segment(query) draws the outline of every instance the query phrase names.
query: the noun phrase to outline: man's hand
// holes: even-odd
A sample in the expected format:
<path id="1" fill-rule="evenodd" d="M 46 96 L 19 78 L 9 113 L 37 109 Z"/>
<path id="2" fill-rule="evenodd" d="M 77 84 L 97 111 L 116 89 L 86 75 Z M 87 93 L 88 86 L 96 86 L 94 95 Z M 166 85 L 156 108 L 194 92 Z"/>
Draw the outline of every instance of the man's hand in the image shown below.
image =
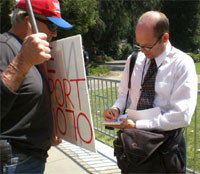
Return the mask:
<path id="1" fill-rule="evenodd" d="M 107 109 L 103 112 L 104 120 L 109 121 L 113 121 L 117 119 L 119 115 L 119 111 L 118 108 L 110 108 L 112 109 Z"/>
<path id="2" fill-rule="evenodd" d="M 54 133 L 51 144 L 52 146 L 56 146 L 60 144 L 62 141 L 62 139 L 56 135 Z"/>
<path id="3" fill-rule="evenodd" d="M 13 64 L 21 71 L 26 73 L 33 65 L 37 65 L 43 63 L 51 58 L 49 44 L 46 39 L 47 39 L 47 35 L 43 33 L 36 33 L 38 34 L 33 34 L 25 38 L 20 52 L 18 56 L 17 55 L 13 61 Z"/>
<path id="4" fill-rule="evenodd" d="M 119 109 L 117 108 L 112 108 L 110 109 L 106 109 L 103 114 L 104 118 L 104 120 L 109 121 L 113 121 L 117 119 L 119 115 Z M 132 128 L 136 128 L 136 127 L 135 123 L 132 120 L 128 119 L 122 118 L 119 120 L 123 122 L 123 123 L 119 125 L 111 125 L 107 124 L 106 126 L 108 127 L 119 128 L 117 129 Z"/>
<path id="5" fill-rule="evenodd" d="M 106 125 L 109 127 L 118 128 L 119 129 L 132 128 L 136 128 L 136 125 L 132 120 L 128 119 L 122 118 L 119 120 L 123 122 L 123 123 L 119 125 Z"/>

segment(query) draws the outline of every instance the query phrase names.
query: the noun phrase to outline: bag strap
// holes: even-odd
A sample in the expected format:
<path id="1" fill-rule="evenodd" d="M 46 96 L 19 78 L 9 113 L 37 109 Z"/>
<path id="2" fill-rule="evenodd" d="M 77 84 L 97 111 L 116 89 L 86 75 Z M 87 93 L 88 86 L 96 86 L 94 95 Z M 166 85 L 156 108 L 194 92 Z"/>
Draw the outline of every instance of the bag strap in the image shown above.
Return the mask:
<path id="1" fill-rule="evenodd" d="M 129 90 L 131 87 L 131 78 L 134 67 L 137 57 L 138 52 L 134 52 L 131 57 L 129 69 L 129 75 L 128 88 Z"/>
<path id="2" fill-rule="evenodd" d="M 124 115 L 127 107 L 128 98 L 129 94 L 129 90 L 131 87 L 131 78 L 135 63 L 137 58 L 138 52 L 137 51 L 135 52 L 131 55 L 131 58 L 129 68 L 129 73 L 128 86 L 128 90 L 126 98 L 125 108 L 123 112 Z"/>

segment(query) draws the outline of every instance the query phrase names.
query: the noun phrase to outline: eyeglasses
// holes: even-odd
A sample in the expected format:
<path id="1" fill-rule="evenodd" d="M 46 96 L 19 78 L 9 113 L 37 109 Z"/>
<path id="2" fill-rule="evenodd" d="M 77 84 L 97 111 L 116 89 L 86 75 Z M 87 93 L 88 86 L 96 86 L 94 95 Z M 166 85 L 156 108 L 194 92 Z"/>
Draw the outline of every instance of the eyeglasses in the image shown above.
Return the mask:
<path id="1" fill-rule="evenodd" d="M 152 47 L 138 46 L 140 45 L 136 46 L 140 48 L 140 49 L 144 49 L 146 51 L 151 51 L 156 45 L 160 40 L 162 38 L 163 34 L 160 36 L 159 36 L 158 40 L 154 43 Z"/>
<path id="2" fill-rule="evenodd" d="M 37 20 L 47 25 L 48 28 L 51 32 L 55 32 L 57 30 L 57 26 L 53 23 L 47 20 L 42 19 L 37 17 L 35 17 Z"/>

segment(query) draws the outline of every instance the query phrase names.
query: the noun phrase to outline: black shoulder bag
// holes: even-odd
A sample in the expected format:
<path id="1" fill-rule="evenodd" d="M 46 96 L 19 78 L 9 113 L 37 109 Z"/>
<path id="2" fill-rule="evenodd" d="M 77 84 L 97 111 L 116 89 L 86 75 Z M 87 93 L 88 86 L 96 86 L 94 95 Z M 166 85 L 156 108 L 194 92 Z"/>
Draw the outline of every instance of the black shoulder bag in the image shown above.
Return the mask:
<path id="1" fill-rule="evenodd" d="M 120 168 L 122 173 L 169 173 L 182 173 L 184 169 L 183 168 L 184 164 L 179 150 L 178 145 L 182 139 L 182 133 L 181 129 L 170 131 L 163 132 L 155 131 L 150 131 L 133 128 L 126 128 L 126 129 L 118 131 L 118 138 L 115 139 L 113 143 L 114 147 L 114 155 L 116 156 L 117 160 L 118 167 Z M 126 100 L 124 114 L 126 109 L 129 94 L 129 90 L 131 87 L 131 77 L 134 66 L 137 56 L 137 52 L 135 52 L 131 58 L 129 72 L 128 90 Z"/>

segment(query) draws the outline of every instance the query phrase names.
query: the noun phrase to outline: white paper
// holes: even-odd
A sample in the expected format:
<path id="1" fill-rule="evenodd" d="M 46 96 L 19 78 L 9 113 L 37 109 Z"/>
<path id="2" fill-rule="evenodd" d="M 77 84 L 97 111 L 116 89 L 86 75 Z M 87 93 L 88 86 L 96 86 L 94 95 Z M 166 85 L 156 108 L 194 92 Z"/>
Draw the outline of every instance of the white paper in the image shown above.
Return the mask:
<path id="1" fill-rule="evenodd" d="M 133 120 L 135 122 L 138 120 L 151 120 L 157 116 L 161 113 L 160 110 L 160 108 L 158 107 L 154 107 L 156 108 L 152 108 L 143 110 L 139 110 L 127 109 L 128 117 L 128 118 Z"/>
<path id="2" fill-rule="evenodd" d="M 120 115 L 117 119 L 116 121 L 104 121 L 104 124 L 107 125 L 119 125 L 123 122 L 119 120 L 122 118 L 126 118 L 129 116 L 126 114 L 122 115 Z"/>

